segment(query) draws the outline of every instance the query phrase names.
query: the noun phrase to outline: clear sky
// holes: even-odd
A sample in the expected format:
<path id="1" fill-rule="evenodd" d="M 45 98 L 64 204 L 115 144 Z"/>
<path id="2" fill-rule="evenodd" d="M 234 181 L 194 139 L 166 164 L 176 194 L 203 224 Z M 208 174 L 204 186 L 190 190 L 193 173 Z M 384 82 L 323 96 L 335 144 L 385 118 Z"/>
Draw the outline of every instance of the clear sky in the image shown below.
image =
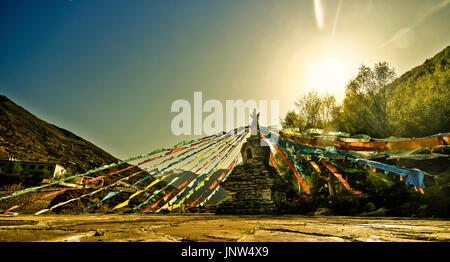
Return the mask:
<path id="1" fill-rule="evenodd" d="M 185 1 L 66 0 L 44 1 L 1 0 L 0 5 L 0 92 L 42 119 L 73 132 L 120 158 L 145 153 L 157 148 L 170 146 L 186 138 L 174 136 L 170 128 L 171 120 L 176 114 L 169 111 L 174 100 L 183 99 L 193 102 L 194 91 L 203 91 L 203 99 L 280 100 L 280 117 L 293 108 L 296 97 L 313 88 L 322 93 L 328 91 L 342 101 L 345 83 L 356 74 L 361 63 L 371 66 L 376 62 L 387 61 L 399 75 L 423 62 L 450 44 L 450 0 L 299 0 Z"/>

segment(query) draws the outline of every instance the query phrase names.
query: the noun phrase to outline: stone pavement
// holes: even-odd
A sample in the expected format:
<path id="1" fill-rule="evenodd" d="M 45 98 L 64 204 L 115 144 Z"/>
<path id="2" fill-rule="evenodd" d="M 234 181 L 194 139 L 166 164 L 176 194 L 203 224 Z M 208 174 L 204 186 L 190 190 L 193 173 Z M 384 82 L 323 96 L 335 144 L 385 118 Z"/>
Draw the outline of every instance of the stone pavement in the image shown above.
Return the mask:
<path id="1" fill-rule="evenodd" d="M 343 217 L 321 216 L 298 216 L 294 215 L 276 216 L 229 216 L 208 214 L 160 215 L 139 215 L 135 214 L 125 215 L 93 215 L 49 215 L 37 216 L 29 215 L 7 216 L 0 216 L 0 242 L 7 242 L 118 242 L 174 242 L 187 241 L 210 242 L 358 242 L 404 242 L 417 241 L 450 242 L 450 221 L 434 219 Z"/>

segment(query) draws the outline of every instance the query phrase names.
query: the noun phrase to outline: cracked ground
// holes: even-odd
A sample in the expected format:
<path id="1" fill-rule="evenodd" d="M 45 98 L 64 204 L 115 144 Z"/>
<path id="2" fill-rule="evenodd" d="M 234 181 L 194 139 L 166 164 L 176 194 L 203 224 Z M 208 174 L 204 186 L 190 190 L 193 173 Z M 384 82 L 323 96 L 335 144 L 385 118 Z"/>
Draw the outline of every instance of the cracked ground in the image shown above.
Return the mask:
<path id="1" fill-rule="evenodd" d="M 222 216 L 210 214 L 158 215 L 112 215 L 51 215 L 35 216 L 31 215 L 5 216 L 0 216 L 0 242 L 7 242 L 178 242 L 188 241 L 205 242 L 387 242 L 412 242 L 416 241 L 427 242 L 450 242 L 450 221 L 435 219 L 347 217 L 315 216 Z"/>

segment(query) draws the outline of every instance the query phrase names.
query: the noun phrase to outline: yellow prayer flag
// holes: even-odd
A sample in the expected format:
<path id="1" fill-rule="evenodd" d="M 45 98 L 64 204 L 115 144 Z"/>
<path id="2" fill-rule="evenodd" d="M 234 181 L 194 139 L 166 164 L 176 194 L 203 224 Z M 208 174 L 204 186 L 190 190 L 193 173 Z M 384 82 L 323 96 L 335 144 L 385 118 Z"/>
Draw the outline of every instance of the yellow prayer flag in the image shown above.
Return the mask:
<path id="1" fill-rule="evenodd" d="M 195 191 L 196 191 L 204 185 L 204 181 L 200 183 L 195 189 Z M 191 192 L 189 195 L 192 194 Z"/>
<path id="2" fill-rule="evenodd" d="M 181 202 L 183 202 L 188 198 L 195 192 L 193 191 L 189 193 Z"/>
<path id="3" fill-rule="evenodd" d="M 162 180 L 156 179 L 152 182 L 152 183 L 145 188 L 145 190 L 147 190 L 154 185 L 161 181 Z"/>
<path id="4" fill-rule="evenodd" d="M 312 161 L 310 162 L 314 169 L 319 173 L 321 173 L 321 171 L 319 167 L 315 162 Z"/>
<path id="5" fill-rule="evenodd" d="M 167 177 L 171 175 L 177 171 L 175 170 L 170 173 L 162 177 L 160 180 L 163 180 Z"/>
<path id="6" fill-rule="evenodd" d="M 133 198 L 143 192 L 143 190 L 140 190 L 136 192 L 129 197 L 129 201 L 132 197 Z"/>
<path id="7" fill-rule="evenodd" d="M 124 207 L 124 206 L 128 205 L 129 201 L 130 200 L 127 200 L 117 205 L 113 208 L 113 210 Z"/>

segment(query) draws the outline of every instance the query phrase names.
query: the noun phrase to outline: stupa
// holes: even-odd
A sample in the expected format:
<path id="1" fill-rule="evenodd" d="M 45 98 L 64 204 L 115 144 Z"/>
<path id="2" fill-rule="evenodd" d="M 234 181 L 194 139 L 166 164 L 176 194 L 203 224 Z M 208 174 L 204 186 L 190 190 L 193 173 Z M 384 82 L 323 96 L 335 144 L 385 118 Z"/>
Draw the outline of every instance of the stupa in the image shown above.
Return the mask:
<path id="1" fill-rule="evenodd" d="M 217 214 L 275 214 L 280 213 L 280 208 L 286 201 L 286 185 L 277 172 L 275 168 L 269 165 L 270 159 L 270 148 L 268 144 L 260 138 L 259 127 L 256 120 L 252 122 L 256 124 L 256 132 L 252 127 L 252 135 L 248 137 L 241 149 L 243 163 L 236 166 L 232 172 L 225 181 L 221 182 L 220 186 L 226 190 L 227 194 L 226 198 L 219 203 L 215 212 Z"/>

